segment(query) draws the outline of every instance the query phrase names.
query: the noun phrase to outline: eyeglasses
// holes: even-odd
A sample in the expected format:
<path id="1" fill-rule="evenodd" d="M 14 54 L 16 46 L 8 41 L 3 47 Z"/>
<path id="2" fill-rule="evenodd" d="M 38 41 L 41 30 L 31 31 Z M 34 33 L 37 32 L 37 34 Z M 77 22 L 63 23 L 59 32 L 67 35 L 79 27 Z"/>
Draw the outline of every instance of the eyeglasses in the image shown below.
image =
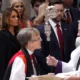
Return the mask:
<path id="1" fill-rule="evenodd" d="M 39 40 L 42 41 L 41 37 L 40 37 L 37 39 L 31 40 L 32 42 L 39 41 Z"/>

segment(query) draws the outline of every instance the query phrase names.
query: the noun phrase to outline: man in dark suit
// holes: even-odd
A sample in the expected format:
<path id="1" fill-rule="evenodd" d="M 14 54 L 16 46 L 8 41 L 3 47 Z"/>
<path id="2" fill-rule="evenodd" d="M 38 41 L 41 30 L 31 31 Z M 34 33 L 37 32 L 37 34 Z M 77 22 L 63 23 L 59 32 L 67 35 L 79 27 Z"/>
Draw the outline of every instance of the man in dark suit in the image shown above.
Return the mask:
<path id="1" fill-rule="evenodd" d="M 74 0 L 62 0 L 64 5 L 64 15 L 67 23 L 71 25 L 72 25 L 72 29 L 74 33 L 74 37 L 78 36 L 77 35 L 78 27 L 78 20 L 80 20 L 80 11 L 76 8 L 72 7 L 73 1 Z M 69 17 L 70 17 L 70 18 L 69 19 Z"/>
<path id="2" fill-rule="evenodd" d="M 73 0 L 62 0 L 64 5 L 64 10 L 65 18 L 67 16 L 66 13 L 67 10 L 69 10 L 69 12 L 72 22 L 77 21 L 80 19 L 80 14 L 78 13 L 80 13 L 78 9 L 77 8 L 73 8 L 72 6 L 73 2 Z"/>
<path id="3" fill-rule="evenodd" d="M 48 55 L 51 55 L 58 59 L 63 61 L 68 62 L 70 58 L 70 54 L 73 49 L 75 48 L 74 41 L 74 37 L 71 35 L 73 35 L 69 27 L 71 26 L 67 25 L 69 24 L 63 23 L 62 19 L 64 11 L 64 9 L 63 2 L 61 1 L 57 1 L 53 3 L 50 3 L 54 5 L 53 6 L 58 10 L 58 14 L 56 18 L 54 19 L 49 19 L 48 21 L 50 25 L 51 28 L 50 41 L 45 40 L 47 39 L 45 34 L 45 30 L 43 29 L 45 29 L 44 24 L 40 25 L 38 28 L 39 32 L 40 30 L 42 41 L 42 51 L 43 53 L 37 55 L 40 55 L 38 56 L 43 55 L 45 59 Z M 56 74 L 55 69 L 55 67 L 50 69 L 52 70 L 50 71 L 54 71 Z M 44 64 L 46 63 L 42 61 L 42 64 Z M 41 60 L 38 59 L 40 62 L 42 59 Z M 45 68 L 46 70 L 47 65 Z M 58 25 L 59 26 L 56 25 L 57 23 Z M 43 68 L 45 67 L 43 66 L 42 66 Z"/>

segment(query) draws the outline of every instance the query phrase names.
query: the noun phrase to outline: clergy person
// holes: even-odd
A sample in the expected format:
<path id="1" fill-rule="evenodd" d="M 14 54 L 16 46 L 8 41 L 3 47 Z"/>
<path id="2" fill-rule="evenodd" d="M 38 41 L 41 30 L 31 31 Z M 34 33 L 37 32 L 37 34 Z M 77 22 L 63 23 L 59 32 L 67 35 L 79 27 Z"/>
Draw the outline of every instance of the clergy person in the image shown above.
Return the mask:
<path id="1" fill-rule="evenodd" d="M 56 58 L 49 55 L 46 59 L 48 60 L 46 61 L 48 65 L 53 66 L 57 67 L 56 68 L 56 73 L 64 73 L 62 74 L 67 73 L 67 76 L 69 74 L 73 74 L 74 71 L 74 75 L 80 75 L 80 43 L 78 46 L 77 43 L 79 43 L 80 41 L 79 42 L 80 38 L 80 37 L 77 37 L 76 39 L 76 43 L 77 48 L 76 49 L 72 51 L 71 55 L 71 59 L 70 60 L 68 63 L 58 60 Z M 71 73 L 68 73 L 69 72 Z"/>
<path id="2" fill-rule="evenodd" d="M 25 29 L 21 29 L 17 36 L 18 41 L 20 42 L 21 46 L 22 47 L 20 51 L 15 54 L 11 59 L 8 65 L 6 72 L 4 76 L 4 79 L 2 80 L 25 80 L 27 76 L 28 77 L 29 77 L 33 75 L 37 75 L 41 74 L 41 71 L 39 70 L 41 70 L 37 61 L 36 58 L 33 53 L 34 53 L 34 50 L 42 48 L 41 47 L 41 41 L 40 34 L 38 30 L 34 28 L 23 28 Z"/>

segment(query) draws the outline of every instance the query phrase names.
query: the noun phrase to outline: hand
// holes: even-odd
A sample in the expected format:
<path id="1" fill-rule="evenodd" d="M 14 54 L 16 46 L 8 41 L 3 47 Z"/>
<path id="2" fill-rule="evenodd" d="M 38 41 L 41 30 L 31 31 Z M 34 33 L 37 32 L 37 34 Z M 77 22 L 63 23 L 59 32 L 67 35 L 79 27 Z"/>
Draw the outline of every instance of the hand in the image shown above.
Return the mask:
<path id="1" fill-rule="evenodd" d="M 46 59 L 48 61 L 46 61 L 49 66 L 55 66 L 56 67 L 58 62 L 59 61 L 55 58 L 49 55 Z"/>
<path id="2" fill-rule="evenodd" d="M 52 76 L 56 76 L 55 75 L 54 73 L 48 73 L 48 75 Z"/>
<path id="3" fill-rule="evenodd" d="M 40 5 L 38 11 L 38 15 L 33 21 L 33 26 L 39 26 L 44 20 L 45 12 L 47 5 L 48 7 L 48 2 L 46 3 L 44 3 Z"/>
<path id="4" fill-rule="evenodd" d="M 64 79 L 65 80 L 80 80 L 80 77 L 76 76 L 70 76 Z"/>
<path id="5" fill-rule="evenodd" d="M 38 77 L 37 77 L 34 75 L 33 75 L 27 80 L 39 80 Z"/>
<path id="6" fill-rule="evenodd" d="M 38 16 L 45 16 L 45 14 L 46 8 L 47 8 L 49 3 L 47 2 L 48 3 L 44 3 L 39 6 L 38 12 Z"/>

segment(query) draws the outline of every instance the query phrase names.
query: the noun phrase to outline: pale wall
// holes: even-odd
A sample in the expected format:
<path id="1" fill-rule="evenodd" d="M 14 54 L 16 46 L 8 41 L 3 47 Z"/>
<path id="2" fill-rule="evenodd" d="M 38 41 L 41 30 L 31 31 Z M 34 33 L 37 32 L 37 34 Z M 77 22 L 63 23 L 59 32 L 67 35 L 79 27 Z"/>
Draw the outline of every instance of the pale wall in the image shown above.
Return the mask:
<path id="1" fill-rule="evenodd" d="M 27 11 L 29 18 L 31 14 L 31 9 L 30 0 L 24 0 Z M 2 0 L 2 5 L 3 3 L 2 7 L 2 11 L 8 7 L 9 1 L 10 0 Z"/>

